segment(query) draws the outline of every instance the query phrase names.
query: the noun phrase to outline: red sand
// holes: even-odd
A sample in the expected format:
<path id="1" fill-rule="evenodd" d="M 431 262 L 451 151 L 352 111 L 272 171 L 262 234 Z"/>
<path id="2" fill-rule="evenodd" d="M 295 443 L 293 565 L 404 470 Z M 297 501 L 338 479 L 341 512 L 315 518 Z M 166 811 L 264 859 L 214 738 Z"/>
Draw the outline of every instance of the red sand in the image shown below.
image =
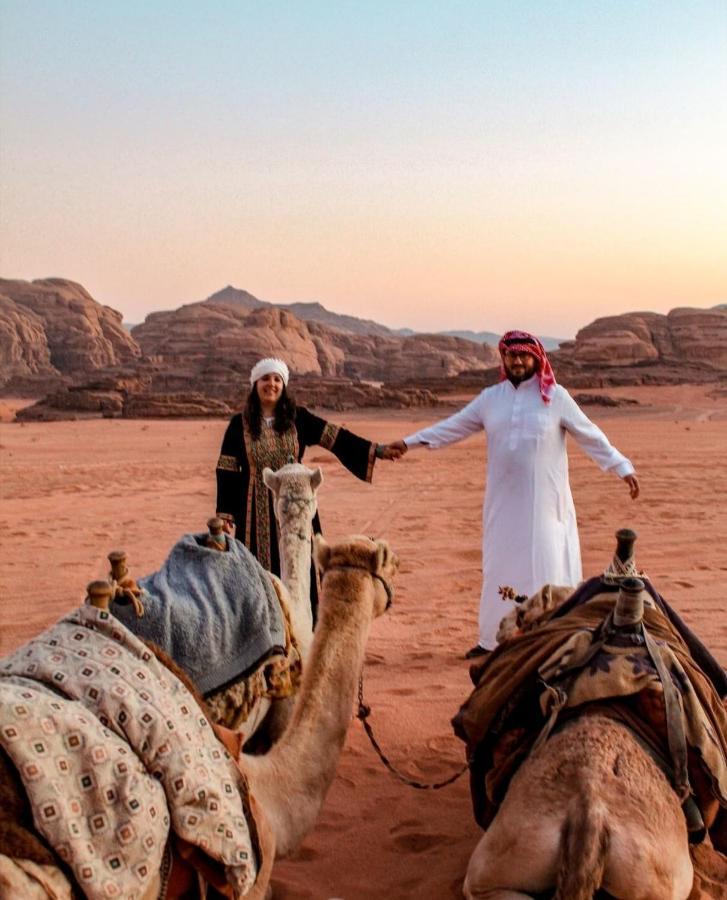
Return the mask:
<path id="1" fill-rule="evenodd" d="M 0 430 L 0 652 L 6 653 L 83 600 L 86 582 L 107 574 L 106 554 L 117 547 L 126 549 L 133 575 L 147 574 L 159 566 L 174 541 L 185 531 L 202 530 L 215 505 L 214 467 L 225 423 L 221 421 L 94 421 L 47 424 L 3 424 Z M 323 467 L 325 480 L 319 494 L 324 531 L 330 541 L 354 532 L 386 537 L 402 559 L 395 603 L 388 615 L 375 623 L 368 646 L 365 687 L 373 727 L 388 757 L 417 780 L 437 781 L 460 768 L 464 748 L 451 732 L 450 720 L 471 687 L 462 654 L 475 640 L 480 578 L 480 516 L 484 478 L 485 443 L 481 437 L 437 453 L 416 451 L 397 464 L 378 462 L 372 486 L 356 482 L 327 452 L 313 448 L 304 461 Z M 588 411 L 620 449 L 633 459 L 642 481 L 642 497 L 634 504 L 618 479 L 603 474 L 575 446 L 571 452 L 571 482 L 579 516 L 585 575 L 596 574 L 610 560 L 616 528 L 630 526 L 638 531 L 637 562 L 709 646 L 723 665 L 727 663 L 727 619 L 723 613 L 727 580 L 727 482 L 724 461 L 727 444 L 727 398 L 711 397 L 707 388 L 624 388 L 607 392 L 640 399 L 637 409 Z M 442 791 L 417 791 L 394 780 L 375 755 L 358 721 L 353 722 L 331 791 L 316 826 L 294 858 L 276 865 L 273 882 L 276 898 L 418 898 L 424 900 L 459 896 L 467 860 L 479 834 L 471 813 L 466 776 Z M 443 413 L 428 411 L 330 415 L 368 438 L 384 440 L 400 437 Z"/>

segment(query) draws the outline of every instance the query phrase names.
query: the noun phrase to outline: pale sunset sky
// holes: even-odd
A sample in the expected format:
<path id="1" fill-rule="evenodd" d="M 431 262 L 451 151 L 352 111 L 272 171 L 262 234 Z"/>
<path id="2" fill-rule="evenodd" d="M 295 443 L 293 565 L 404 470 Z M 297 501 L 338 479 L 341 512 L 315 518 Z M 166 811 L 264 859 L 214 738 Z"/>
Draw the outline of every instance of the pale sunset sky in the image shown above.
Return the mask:
<path id="1" fill-rule="evenodd" d="M 420 330 L 524 328 L 566 338 L 599 315 L 727 303 L 727 2 L 723 0 L 551 0 L 376 2 L 123 0 L 0 0 L 0 275 L 12 278 L 67 277 L 136 324 L 148 313 L 201 299 L 230 283 L 269 301 L 317 300 L 332 310 Z"/>

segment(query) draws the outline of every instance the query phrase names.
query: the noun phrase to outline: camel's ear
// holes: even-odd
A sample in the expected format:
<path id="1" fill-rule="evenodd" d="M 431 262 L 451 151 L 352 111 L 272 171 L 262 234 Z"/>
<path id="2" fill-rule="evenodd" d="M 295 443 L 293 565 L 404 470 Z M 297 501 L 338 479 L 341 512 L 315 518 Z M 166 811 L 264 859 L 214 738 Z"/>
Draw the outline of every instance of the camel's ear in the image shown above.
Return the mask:
<path id="1" fill-rule="evenodd" d="M 383 571 L 390 553 L 390 549 L 387 543 L 381 540 L 376 540 L 376 552 L 374 557 L 372 557 L 372 572 L 375 573 Z"/>
<path id="2" fill-rule="evenodd" d="M 264 483 L 273 493 L 277 493 L 279 486 L 279 479 L 275 472 L 270 467 L 265 467 L 263 470 L 263 479 Z"/>
<path id="3" fill-rule="evenodd" d="M 311 487 L 314 492 L 318 489 L 323 480 L 323 476 L 321 468 L 317 467 L 313 472 L 310 483 Z"/>
<path id="4" fill-rule="evenodd" d="M 329 564 L 331 555 L 331 550 L 330 546 L 325 540 L 322 535 L 318 534 L 314 536 L 314 557 L 318 567 L 323 572 L 326 570 Z"/>

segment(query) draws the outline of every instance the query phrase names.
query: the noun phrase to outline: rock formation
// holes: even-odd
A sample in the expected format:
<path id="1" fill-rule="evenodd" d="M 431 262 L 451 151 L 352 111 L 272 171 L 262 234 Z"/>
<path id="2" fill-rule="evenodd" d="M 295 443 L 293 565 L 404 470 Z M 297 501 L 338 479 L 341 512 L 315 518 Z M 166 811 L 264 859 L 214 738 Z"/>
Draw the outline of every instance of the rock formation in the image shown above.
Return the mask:
<path id="1" fill-rule="evenodd" d="M 563 343 L 557 352 L 551 355 L 559 380 L 573 387 L 587 387 L 636 384 L 666 384 L 714 381 L 727 374 L 727 309 L 716 307 L 712 309 L 676 308 L 666 315 L 644 312 L 600 318 L 579 331 L 574 341 Z"/>
<path id="2" fill-rule="evenodd" d="M 138 359 L 141 355 L 141 349 L 123 327 L 121 314 L 109 307 L 100 305 L 79 285 L 64 279 L 50 278 L 31 282 L 0 279 L 0 359 L 5 363 L 0 370 L 0 386 L 5 385 L 15 376 L 24 377 L 72 376 Z"/>
<path id="3" fill-rule="evenodd" d="M 47 395 L 43 402 L 23 410 L 22 417 L 45 419 L 95 415 L 116 416 L 226 416 L 243 405 L 250 367 L 262 356 L 275 355 L 285 358 L 294 374 L 296 395 L 307 405 L 343 410 L 359 406 L 403 407 L 435 404 L 437 394 L 478 390 L 497 381 L 499 360 L 496 347 L 445 334 L 398 334 L 372 321 L 334 314 L 317 304 L 273 305 L 230 286 L 201 302 L 151 314 L 128 335 L 118 312 L 97 303 L 79 284 L 53 277 L 33 282 L 0 280 L 0 390 L 6 394 Z M 727 308 L 717 307 L 709 310 L 678 308 L 665 315 L 646 312 L 599 318 L 551 354 L 559 382 L 570 388 L 717 381 L 727 376 Z"/>

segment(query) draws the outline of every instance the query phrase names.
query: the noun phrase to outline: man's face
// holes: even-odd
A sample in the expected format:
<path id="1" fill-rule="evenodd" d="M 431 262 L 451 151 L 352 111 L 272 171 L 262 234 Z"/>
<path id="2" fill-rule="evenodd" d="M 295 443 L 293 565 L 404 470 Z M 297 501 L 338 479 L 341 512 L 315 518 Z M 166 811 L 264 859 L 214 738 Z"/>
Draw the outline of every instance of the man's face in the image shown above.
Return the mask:
<path id="1" fill-rule="evenodd" d="M 503 357 L 504 366 L 507 374 L 511 381 L 515 383 L 520 383 L 532 377 L 536 370 L 537 362 L 535 356 L 530 353 L 517 350 L 505 350 Z"/>

